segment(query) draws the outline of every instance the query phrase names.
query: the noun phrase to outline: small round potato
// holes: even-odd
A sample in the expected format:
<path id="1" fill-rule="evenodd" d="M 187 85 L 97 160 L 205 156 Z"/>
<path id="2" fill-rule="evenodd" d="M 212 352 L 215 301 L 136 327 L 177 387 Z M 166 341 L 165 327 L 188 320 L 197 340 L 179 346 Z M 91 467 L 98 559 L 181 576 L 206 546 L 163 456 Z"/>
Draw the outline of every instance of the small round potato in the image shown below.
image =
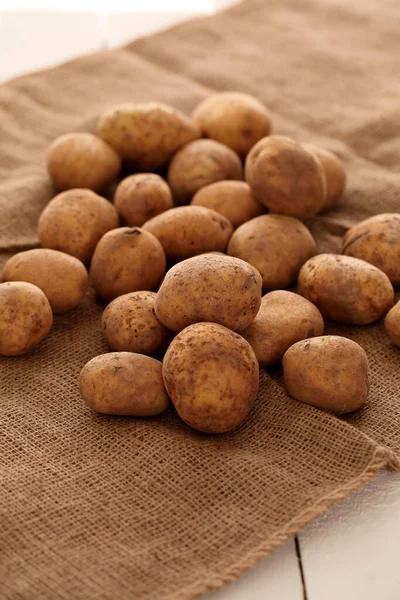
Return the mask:
<path id="1" fill-rule="evenodd" d="M 0 355 L 7 356 L 19 356 L 27 353 L 40 343 L 47 335 L 52 325 L 53 317 L 50 305 L 44 293 L 36 286 L 28 282 L 13 282 L 0 283 Z"/>
<path id="2" fill-rule="evenodd" d="M 329 209 L 336 205 L 344 190 L 346 185 L 346 172 L 343 164 L 335 154 L 314 144 L 309 143 L 302 145 L 306 150 L 314 154 L 320 161 L 325 174 L 326 184 L 326 197 L 325 202 L 321 210 L 324 211 Z"/>
<path id="3" fill-rule="evenodd" d="M 81 261 L 72 256 L 65 253 L 50 249 L 33 249 L 16 254 L 4 265 L 3 276 L 3 281 L 23 281 L 31 283 L 40 288 L 46 296 L 53 312 L 61 313 L 66 312 L 76 307 L 81 301 L 85 295 L 88 287 L 88 273 Z"/>
<path id="4" fill-rule="evenodd" d="M 305 403 L 334 413 L 338 415 L 349 413 L 361 407 L 364 403 L 369 392 L 368 371 L 368 358 L 363 348 L 350 339 L 338 336 L 321 336 L 297 342 L 287 350 L 283 358 L 283 364 L 284 382 L 289 393 L 292 397 Z"/>
<path id="5" fill-rule="evenodd" d="M 173 207 L 172 195 L 169 186 L 159 175 L 152 173 L 139 173 L 128 177 L 121 181 L 116 190 L 114 198 L 114 205 L 124 224 L 131 226 L 142 226 L 146 221 L 159 214 Z"/>
<path id="6" fill-rule="evenodd" d="M 96 191 L 100 191 L 116 179 L 121 169 L 121 160 L 117 153 L 105 142 L 96 136 L 89 133 L 70 133 L 59 137 L 51 144 L 48 155 L 48 168 L 50 176 L 55 186 L 62 191 L 74 188 L 86 188 Z"/>
<path id="7" fill-rule="evenodd" d="M 290 138 L 282 136 L 271 136 L 262 139 L 253 147 L 246 158 L 245 169 L 245 177 L 258 201 L 274 213 L 288 215 L 302 219 L 306 219 L 317 214 L 323 207 L 326 201 L 326 186 L 325 175 L 321 163 L 314 155 Z"/>
<path id="8" fill-rule="evenodd" d="M 109 301 L 129 292 L 156 289 L 165 273 L 166 267 L 166 260 L 164 251 L 157 238 L 147 231 L 136 227 L 134 228 L 123 227 L 108 232 L 102 237 L 97 246 L 92 259 L 90 270 L 91 283 L 98 295 L 105 300 Z"/>
<path id="9" fill-rule="evenodd" d="M 254 144 L 264 137 L 269 135 L 271 130 L 271 117 L 265 105 L 255 97 L 241 92 L 221 92 L 208 97 L 197 106 L 192 114 L 193 121 L 200 127 L 203 136 L 220 142 L 232 148 L 241 158 L 245 157 Z"/>
<path id="10" fill-rule="evenodd" d="M 117 227 L 119 222 L 118 215 L 113 205 L 104 198 L 87 189 L 74 189 L 62 193 L 53 198 L 45 208 L 40 217 L 37 231 L 40 243 L 43 247 L 62 251 L 79 259 L 85 264 L 89 262 L 100 238 L 108 231 Z"/>
<path id="11" fill-rule="evenodd" d="M 163 376 L 167 391 L 180 417 L 193 428 L 206 433 L 222 433 L 235 429 L 244 421 L 252 407 L 258 391 L 258 364 L 252 348 L 241 336 L 222 326 L 212 323 L 198 323 L 188 327 L 178 334 L 167 350 L 163 363 Z"/>
<path id="12" fill-rule="evenodd" d="M 158 318 L 164 325 L 174 332 L 178 332 L 189 325 L 201 321 L 210 321 L 219 323 L 235 331 L 240 331 L 248 327 L 255 317 L 259 309 L 261 300 L 261 276 L 251 265 L 241 260 L 218 254 L 209 253 L 180 262 L 168 271 L 158 292 L 155 305 L 155 311 Z"/>
<path id="13" fill-rule="evenodd" d="M 163 412 L 170 404 L 165 388 L 162 375 L 162 364 L 156 359 L 146 356 L 129 352 L 116 352 L 98 356 L 90 360 L 83 368 L 79 377 L 79 387 L 82 398 L 88 406 L 99 413 L 113 415 L 143 417 L 155 416 Z"/>
<path id="14" fill-rule="evenodd" d="M 262 215 L 241 225 L 233 234 L 229 242 L 227 251 L 229 255 L 237 257 L 250 263 L 260 272 L 263 279 L 263 289 L 267 291 L 288 287 L 295 281 L 302 265 L 312 256 L 316 253 L 316 247 L 314 239 L 305 225 L 295 218 L 281 215 Z"/>
<path id="15" fill-rule="evenodd" d="M 265 209 L 254 197 L 248 184 L 241 181 L 219 181 L 201 188 L 195 195 L 191 201 L 191 205 L 197 205 L 212 209 L 230 220 L 235 229 L 245 222 L 250 220 L 264 213 Z"/>
<path id="16" fill-rule="evenodd" d="M 389 279 L 382 271 L 362 260 L 351 257 L 332 254 L 320 254 L 307 261 L 300 270 L 298 281 L 299 293 L 309 300 L 318 307 L 324 317 L 339 322 L 357 325 L 364 325 L 369 324 L 383 317 L 394 303 L 394 291 Z"/>
<path id="17" fill-rule="evenodd" d="M 385 320 L 385 328 L 387 333 L 392 340 L 396 345 L 400 346 L 400 302 L 397 302 L 394 307 L 391 308 L 387 314 Z"/>
<path id="18" fill-rule="evenodd" d="M 241 334 L 251 345 L 261 366 L 280 362 L 287 349 L 295 343 L 303 339 L 322 335 L 324 328 L 323 318 L 319 310 L 310 302 L 297 294 L 283 290 L 275 290 L 262 297 L 260 309 L 252 323 Z"/>
<path id="19" fill-rule="evenodd" d="M 243 180 L 243 168 L 239 156 L 230 148 L 214 140 L 201 139 L 189 143 L 176 153 L 170 163 L 167 178 L 176 204 L 180 205 L 189 203 L 193 196 L 200 188 L 220 180 Z"/>
<path id="20" fill-rule="evenodd" d="M 164 249 L 167 258 L 173 261 L 179 261 L 202 253 L 214 251 L 225 251 L 233 229 L 231 222 L 223 216 L 213 210 L 199 206 L 183 206 L 171 209 L 151 219 L 144 224 L 143 229 L 153 234 L 159 241 Z"/>

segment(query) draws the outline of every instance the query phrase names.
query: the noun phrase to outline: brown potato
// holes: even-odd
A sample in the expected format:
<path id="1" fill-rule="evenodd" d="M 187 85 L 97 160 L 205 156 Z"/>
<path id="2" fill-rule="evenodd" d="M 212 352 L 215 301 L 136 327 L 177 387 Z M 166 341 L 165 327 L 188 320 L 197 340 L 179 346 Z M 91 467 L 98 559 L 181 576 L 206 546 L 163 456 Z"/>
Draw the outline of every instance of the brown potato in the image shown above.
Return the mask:
<path id="1" fill-rule="evenodd" d="M 288 287 L 294 282 L 302 265 L 316 252 L 315 242 L 310 232 L 301 222 L 294 218 L 281 215 L 263 215 L 241 225 L 233 234 L 229 242 L 227 251 L 229 255 L 237 257 L 250 263 L 260 272 L 263 279 L 263 287 L 266 291 Z"/>
<path id="2" fill-rule="evenodd" d="M 323 317 L 317 308 L 310 302 L 297 294 L 283 290 L 275 290 L 262 297 L 260 309 L 252 323 L 240 333 L 250 344 L 254 351 L 258 361 L 262 366 L 280 362 L 287 349 L 300 340 L 316 336 L 321 336 L 324 329 Z"/>
<path id="3" fill-rule="evenodd" d="M 108 232 L 102 237 L 97 246 L 92 259 L 90 270 L 90 276 L 91 282 L 98 296 L 108 301 L 127 293 L 142 290 L 146 291 L 156 289 L 165 273 L 166 267 L 166 261 L 163 249 L 157 238 L 147 231 L 136 227 L 134 228 L 123 227 Z"/>
<path id="4" fill-rule="evenodd" d="M 211 321 L 219 323 L 235 331 L 240 331 L 248 327 L 255 317 L 259 309 L 261 300 L 261 276 L 252 266 L 241 260 L 221 255 L 210 253 L 195 257 L 179 263 L 168 271 L 158 292 L 155 305 L 155 311 L 158 318 L 163 324 L 171 330 L 177 332 L 191 324 L 202 321 Z"/>
<path id="5" fill-rule="evenodd" d="M 199 126 L 203 136 L 220 142 L 232 148 L 243 159 L 254 144 L 264 137 L 269 135 L 271 130 L 271 119 L 268 109 L 260 100 L 253 96 L 239 92 L 222 92 L 211 95 L 199 104 L 192 114 L 193 121 Z"/>
<path id="6" fill-rule="evenodd" d="M 163 376 L 167 391 L 180 417 L 193 428 L 206 433 L 223 433 L 236 428 L 244 421 L 252 407 L 258 391 L 258 364 L 252 348 L 241 336 L 222 326 L 212 323 L 198 323 L 188 327 L 178 334 L 169 347 L 163 360 Z"/>
<path id="7" fill-rule="evenodd" d="M 323 336 L 304 340 L 296 343 L 288 349 L 283 358 L 284 381 L 289 394 L 296 399 L 308 404 L 334 413 L 339 415 L 348 413 L 357 409 L 365 402 L 369 390 L 368 373 L 368 359 L 364 349 L 352 340 L 338 336 Z"/>
<path id="8" fill-rule="evenodd" d="M 86 188 L 96 191 L 100 191 L 116 179 L 121 169 L 121 160 L 117 153 L 105 142 L 96 136 L 89 133 L 70 133 L 59 137 L 51 144 L 48 154 L 48 171 L 55 186 L 62 191 L 74 188 Z"/>
<path id="9" fill-rule="evenodd" d="M 394 291 L 389 279 L 383 272 L 366 262 L 352 257 L 330 254 L 320 254 L 307 261 L 300 270 L 298 281 L 298 288 L 300 293 L 318 307 L 324 317 L 339 322 L 357 325 L 365 325 L 382 318 L 393 304 L 394 298 Z"/>
<path id="10" fill-rule="evenodd" d="M 253 147 L 246 158 L 245 169 L 245 177 L 258 201 L 274 213 L 282 214 L 304 219 L 314 216 L 322 209 L 326 201 L 326 186 L 325 175 L 321 163 L 314 155 L 290 138 L 282 136 L 271 136 L 262 139 Z"/>
<path id="11" fill-rule="evenodd" d="M 40 343 L 47 335 L 52 325 L 53 317 L 50 305 L 44 293 L 36 286 L 28 282 L 13 282 L 0 283 L 0 355 L 7 356 L 19 356 L 27 353 Z"/>
<path id="12" fill-rule="evenodd" d="M 243 176 L 243 168 L 240 158 L 233 150 L 222 144 L 213 140 L 200 139 L 186 145 L 173 156 L 169 166 L 167 178 L 176 204 L 180 205 L 189 203 L 193 196 L 200 188 L 220 180 L 241 180 Z"/>
<path id="13" fill-rule="evenodd" d="M 40 243 L 43 247 L 62 251 L 77 258 L 86 264 L 90 261 L 99 239 L 108 231 L 117 227 L 119 222 L 117 213 L 113 205 L 104 198 L 87 189 L 74 189 L 59 194 L 48 203 L 40 217 L 37 231 Z"/>
<path id="14" fill-rule="evenodd" d="M 397 302 L 389 311 L 386 316 L 385 321 L 385 328 L 387 333 L 392 340 L 396 345 L 400 346 L 400 302 Z"/>
<path id="15" fill-rule="evenodd" d="M 233 230 L 231 222 L 223 216 L 216 212 L 207 208 L 199 206 L 184 206 L 171 209 L 151 219 L 144 224 L 143 229 L 152 233 L 159 241 L 163 247 L 167 258 L 173 261 L 179 261 L 205 252 L 225 250 Z"/>
<path id="16" fill-rule="evenodd" d="M 169 406 L 169 398 L 166 392 L 162 376 L 162 364 L 156 359 L 146 356 L 129 352 L 116 352 L 98 356 L 90 360 L 83 368 L 79 377 L 79 387 L 82 398 L 88 406 L 99 413 L 113 415 L 143 417 L 157 416 Z"/>
<path id="17" fill-rule="evenodd" d="M 346 184 L 346 172 L 343 164 L 334 153 L 318 146 L 318 145 L 309 143 L 302 145 L 306 150 L 314 154 L 320 161 L 325 175 L 326 183 L 326 198 L 323 206 L 321 210 L 324 211 L 329 209 L 336 205 L 344 191 Z"/>
<path id="18" fill-rule="evenodd" d="M 85 295 L 88 287 L 88 273 L 81 261 L 65 253 L 50 249 L 33 249 L 16 254 L 4 265 L 3 276 L 3 281 L 23 281 L 31 283 L 40 288 L 46 296 L 53 312 L 63 313 L 75 308 L 81 301 Z"/>
<path id="19" fill-rule="evenodd" d="M 116 190 L 114 198 L 114 205 L 124 224 L 131 226 L 140 226 L 153 217 L 173 207 L 172 195 L 169 186 L 159 175 L 152 173 L 139 173 L 128 177 L 121 181 Z"/>
<path id="20" fill-rule="evenodd" d="M 200 131 L 191 119 L 179 111 L 166 105 L 156 102 L 144 104 L 125 104 L 116 106 L 107 111 L 99 120 L 98 129 L 98 135 L 114 148 L 123 159 L 129 162 L 133 170 L 152 171 L 166 164 L 177 150 L 185 144 L 200 137 Z"/>

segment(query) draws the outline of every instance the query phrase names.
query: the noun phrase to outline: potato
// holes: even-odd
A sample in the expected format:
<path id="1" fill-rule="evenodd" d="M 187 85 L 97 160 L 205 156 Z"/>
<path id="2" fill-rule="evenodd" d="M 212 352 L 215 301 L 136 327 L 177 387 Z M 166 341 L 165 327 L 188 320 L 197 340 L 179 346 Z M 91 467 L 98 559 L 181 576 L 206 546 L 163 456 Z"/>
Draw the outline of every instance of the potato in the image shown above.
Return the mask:
<path id="1" fill-rule="evenodd" d="M 79 376 L 79 387 L 82 398 L 89 407 L 100 413 L 112 415 L 147 417 L 158 415 L 169 406 L 169 399 L 166 392 L 162 376 L 162 364 L 156 359 L 138 354 L 127 352 L 116 352 L 98 356 L 90 360 L 83 368 Z"/>
<path id="2" fill-rule="evenodd" d="M 117 227 L 119 222 L 117 213 L 113 205 L 104 198 L 87 189 L 74 189 L 59 194 L 49 202 L 40 216 L 37 233 L 41 244 L 44 248 L 59 250 L 77 258 L 86 264 L 90 261 L 99 239 L 108 231 Z"/>
<path id="3" fill-rule="evenodd" d="M 308 404 L 334 413 L 339 415 L 348 413 L 357 409 L 364 403 L 369 391 L 368 372 L 368 358 L 363 348 L 350 339 L 338 336 L 322 336 L 298 342 L 289 348 L 283 358 L 284 383 L 290 395 L 296 399 Z"/>
<path id="4" fill-rule="evenodd" d="M 40 343 L 47 335 L 52 325 L 53 317 L 50 305 L 45 295 L 37 286 L 26 282 L 15 281 L 0 283 L 0 355 L 7 356 L 19 356 L 27 353 Z"/>
<path id="5" fill-rule="evenodd" d="M 149 219 L 173 207 L 172 195 L 169 186 L 159 175 L 152 173 L 139 173 L 128 177 L 122 180 L 116 190 L 114 198 L 114 205 L 124 224 L 131 226 L 141 226 Z"/>
<path id="6" fill-rule="evenodd" d="M 220 142 L 232 148 L 243 159 L 254 144 L 264 137 L 269 135 L 271 128 L 271 118 L 269 112 L 264 104 L 254 96 L 238 92 L 222 92 L 211 95 L 199 104 L 192 114 L 193 121 L 199 126 L 203 136 Z"/>
<path id="7" fill-rule="evenodd" d="M 261 300 L 261 276 L 252 266 L 241 260 L 217 254 L 205 254 L 179 263 L 168 271 L 156 297 L 155 310 L 158 319 L 167 327 L 176 333 L 193 323 L 203 321 L 210 321 L 219 323 L 235 331 L 240 331 L 248 327 L 255 317 L 259 309 Z"/>
<path id="8" fill-rule="evenodd" d="M 86 188 L 96 191 L 100 191 L 116 179 L 121 169 L 121 160 L 117 153 L 106 143 L 101 139 L 89 133 L 70 133 L 59 137 L 51 144 L 48 154 L 48 171 L 55 186 L 62 191 L 74 188 Z"/>
<path id="9" fill-rule="evenodd" d="M 260 365 L 264 366 L 280 362 L 287 349 L 300 340 L 316 336 L 321 336 L 324 329 L 323 317 L 317 308 L 310 302 L 297 294 L 283 290 L 275 290 L 262 297 L 260 309 L 252 323 L 240 333 L 249 343 L 253 349 Z"/>
<path id="10" fill-rule="evenodd" d="M 18 253 L 8 260 L 4 267 L 3 276 L 3 281 L 23 281 L 31 283 L 40 288 L 46 296 L 53 312 L 63 313 L 75 308 L 81 301 L 85 295 L 88 287 L 88 273 L 81 261 L 65 253 L 50 249 L 33 249 Z"/>
<path id="11" fill-rule="evenodd" d="M 349 324 L 360 325 L 369 324 L 383 317 L 394 303 L 394 291 L 389 279 L 383 272 L 366 262 L 352 257 L 330 254 L 320 254 L 307 261 L 300 270 L 298 281 L 298 292 L 318 307 L 324 317 L 336 321 Z"/>
<path id="12" fill-rule="evenodd" d="M 394 213 L 386 213 L 377 215 L 367 219 L 350 228 L 347 232 L 343 239 L 342 249 L 342 253 L 346 255 L 361 259 L 376 266 L 386 274 L 394 285 L 400 285 L 400 214 Z"/>
<path id="13" fill-rule="evenodd" d="M 392 340 L 396 345 L 400 346 L 400 302 L 397 302 L 394 307 L 391 308 L 387 314 L 385 320 L 385 328 L 387 333 Z"/>
<path id="14" fill-rule="evenodd" d="M 180 417 L 193 428 L 206 433 L 223 433 L 236 428 L 244 421 L 252 407 L 258 391 L 258 364 L 253 351 L 248 343 L 239 335 L 220 325 L 212 323 L 198 323 L 188 327 L 178 334 L 169 347 L 163 360 L 163 376 L 167 391 Z"/>
<path id="15" fill-rule="evenodd" d="M 346 185 L 346 172 L 343 164 L 335 154 L 314 144 L 309 143 L 302 145 L 306 150 L 314 154 L 321 163 L 325 175 L 326 183 L 326 197 L 325 202 L 321 210 L 325 211 L 336 205 L 344 190 Z"/>
<path id="16" fill-rule="evenodd" d="M 171 209 L 151 219 L 144 224 L 143 229 L 152 233 L 159 241 L 164 249 L 167 258 L 173 261 L 179 261 L 205 252 L 225 250 L 233 230 L 231 222 L 223 216 L 216 212 L 207 208 L 199 206 L 184 206 Z"/>
<path id="17" fill-rule="evenodd" d="M 228 244 L 227 253 L 250 263 L 260 272 L 263 280 L 263 289 L 267 291 L 288 287 L 294 282 L 302 265 L 317 252 L 315 242 L 310 232 L 301 222 L 294 218 L 281 215 L 262 215 L 243 224 L 234 232 Z"/>
<path id="18" fill-rule="evenodd" d="M 123 227 L 108 232 L 102 237 L 97 246 L 92 259 L 90 270 L 90 277 L 92 285 L 98 295 L 106 301 L 110 301 L 117 297 L 130 292 L 156 289 L 165 273 L 166 267 L 166 258 L 162 247 L 157 238 L 147 231 L 136 227 L 134 228 Z"/>
<path id="19" fill-rule="evenodd" d="M 167 180 L 170 186 L 176 204 L 180 205 L 189 203 L 192 198 L 200 188 L 220 180 L 243 180 L 243 168 L 239 156 L 230 148 L 214 140 L 200 139 L 186 145 L 173 156 L 168 169 Z"/>
<path id="20" fill-rule="evenodd" d="M 122 158 L 130 163 L 131 169 L 143 171 L 152 171 L 166 164 L 177 150 L 185 144 L 200 137 L 200 131 L 191 119 L 179 111 L 163 104 L 154 102 L 145 104 L 126 104 L 115 106 L 101 116 L 98 126 L 98 135 L 115 149 Z"/>
<path id="21" fill-rule="evenodd" d="M 272 212 L 292 216 L 301 219 L 306 219 L 317 214 L 324 207 L 326 200 L 326 186 L 325 175 L 321 163 L 314 155 L 290 138 L 282 136 L 271 136 L 262 139 L 253 147 L 247 156 L 245 164 L 245 178 L 249 184 L 257 200 Z"/>
<path id="22" fill-rule="evenodd" d="M 191 205 L 197 205 L 212 209 L 230 220 L 235 229 L 243 223 L 256 217 L 264 213 L 265 209 L 254 197 L 247 183 L 240 181 L 220 181 L 208 185 L 202 188 L 196 193 L 191 202 Z"/>

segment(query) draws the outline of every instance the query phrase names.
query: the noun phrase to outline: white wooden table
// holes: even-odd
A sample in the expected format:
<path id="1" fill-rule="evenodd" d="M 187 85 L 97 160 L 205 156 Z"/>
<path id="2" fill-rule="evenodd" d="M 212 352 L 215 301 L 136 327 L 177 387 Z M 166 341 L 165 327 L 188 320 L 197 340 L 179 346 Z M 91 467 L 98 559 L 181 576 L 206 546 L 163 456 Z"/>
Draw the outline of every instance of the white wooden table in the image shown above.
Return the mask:
<path id="1" fill-rule="evenodd" d="M 252 569 L 243 574 L 239 580 L 227 587 L 203 596 L 207 600 L 400 600 L 400 569 L 397 562 L 400 555 L 400 475 L 386 472 L 377 476 L 368 486 L 337 505 Z M 83 53 L 124 43 L 133 38 L 166 27 L 191 16 L 230 4 L 233 0 L 206 0 L 194 2 L 169 1 L 166 11 L 166 2 L 146 1 L 147 12 L 153 7 L 154 12 L 140 13 L 107 12 L 104 8 L 108 1 L 81 0 L 67 3 L 69 8 L 78 6 L 79 12 L 56 10 L 63 0 L 42 0 L 41 4 L 45 9 L 14 10 L 16 6 L 32 6 L 40 4 L 40 0 L 0 0 L 0 82 L 25 72 L 49 66 Z M 138 1 L 110 0 L 108 4 L 113 6 L 113 12 L 127 4 L 132 9 Z M 30 51 L 25 50 L 30 39 Z M 157 11 L 157 4 L 164 7 Z"/>

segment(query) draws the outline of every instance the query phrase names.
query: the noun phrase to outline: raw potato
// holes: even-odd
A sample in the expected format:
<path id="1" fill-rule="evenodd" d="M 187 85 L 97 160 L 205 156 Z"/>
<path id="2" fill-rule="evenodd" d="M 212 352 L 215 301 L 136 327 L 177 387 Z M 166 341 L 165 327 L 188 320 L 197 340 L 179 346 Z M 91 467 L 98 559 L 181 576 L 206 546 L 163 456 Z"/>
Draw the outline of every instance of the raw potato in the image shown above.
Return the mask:
<path id="1" fill-rule="evenodd" d="M 262 139 L 253 147 L 246 158 L 245 169 L 245 177 L 253 191 L 256 199 L 274 213 L 288 215 L 302 219 L 306 219 L 317 214 L 324 207 L 326 200 L 326 186 L 325 175 L 320 161 L 314 155 L 290 138 L 282 136 L 271 136 Z"/>
<path id="2" fill-rule="evenodd" d="M 81 301 L 85 295 L 88 287 L 88 273 L 81 261 L 65 253 L 50 249 L 33 249 L 16 254 L 4 265 L 3 276 L 3 281 L 23 281 L 31 283 L 40 288 L 46 296 L 53 312 L 61 313 L 66 312 L 76 307 Z"/>
<path id="3" fill-rule="evenodd" d="M 324 328 L 323 317 L 317 308 L 310 302 L 297 294 L 283 290 L 276 290 L 262 297 L 260 309 L 252 323 L 241 334 L 250 344 L 254 351 L 258 361 L 262 366 L 280 362 L 287 349 L 295 343 L 303 339 L 322 335 Z"/>
<path id="4" fill-rule="evenodd" d="M 283 365 L 284 381 L 290 395 L 300 401 L 334 413 L 339 415 L 351 412 L 361 407 L 364 403 L 369 392 L 368 371 L 368 358 L 363 348 L 350 339 L 338 336 L 323 336 L 301 341 L 293 345 L 285 354 L 283 358 Z"/>
<path id="5" fill-rule="evenodd" d="M 349 324 L 360 325 L 369 324 L 383 317 L 394 303 L 394 291 L 389 279 L 383 272 L 366 262 L 352 257 L 330 254 L 320 254 L 307 261 L 299 272 L 298 287 L 300 293 L 318 307 L 324 317 L 336 321 Z"/>
<path id="6" fill-rule="evenodd" d="M 314 239 L 305 225 L 295 218 L 281 215 L 263 215 L 241 225 L 233 234 L 230 240 L 227 251 L 229 255 L 237 257 L 250 263 L 260 272 L 263 279 L 263 289 L 267 291 L 288 287 L 295 281 L 302 265 L 312 256 L 316 253 L 316 247 Z"/>
<path id="7" fill-rule="evenodd" d="M 153 356 L 158 352 L 166 348 L 171 336 L 170 332 L 157 318 L 154 311 L 156 294 L 148 291 L 138 291 L 123 295 L 115 299 L 108 305 L 103 313 L 101 322 L 103 334 L 108 346 L 112 350 L 133 352 Z"/>
<path id="8" fill-rule="evenodd" d="M 87 189 L 73 189 L 60 194 L 51 200 L 42 213 L 39 220 L 37 233 L 41 244 L 44 248 L 49 248 L 62 251 L 77 258 L 86 264 L 90 261 L 97 244 L 101 237 L 108 231 L 117 227 L 119 223 L 118 215 L 113 205 L 104 198 Z"/>
<path id="9" fill-rule="evenodd" d="M 40 343 L 47 335 L 51 327 L 53 319 L 52 310 L 44 293 L 35 285 L 25 282 L 6 282 L 0 284 L 0 355 L 7 356 L 19 356 L 27 353 Z"/>
<path id="10" fill-rule="evenodd" d="M 336 205 L 341 196 L 342 195 L 346 185 L 346 172 L 343 164 L 335 154 L 314 144 L 303 144 L 304 148 L 315 155 L 320 160 L 325 175 L 326 183 L 326 197 L 325 202 L 321 210 L 324 211 L 329 209 Z"/>
<path id="11" fill-rule="evenodd" d="M 107 111 L 101 118 L 98 125 L 98 135 L 111 145 L 123 159 L 129 162 L 133 170 L 150 171 L 160 168 L 167 163 L 175 152 L 183 145 L 200 137 L 200 131 L 191 119 L 176 109 L 160 103 L 153 102 L 144 104 L 125 104 L 116 106 Z"/>
<path id="12" fill-rule="evenodd" d="M 190 426 L 200 431 L 208 433 L 222 433 L 235 429 L 244 421 L 252 407 L 258 391 L 258 364 L 253 351 L 248 343 L 239 335 L 220 325 L 212 323 L 198 323 L 188 327 L 178 334 L 167 350 L 163 363 L 163 376 L 167 391 L 180 417 Z"/>
<path id="13" fill-rule="evenodd" d="M 220 142 L 232 148 L 241 158 L 245 157 L 254 144 L 264 137 L 269 135 L 271 130 L 271 118 L 269 112 L 264 104 L 254 96 L 238 92 L 222 92 L 210 96 L 200 103 L 192 114 L 193 121 L 200 127 L 203 136 Z"/>
<path id="14" fill-rule="evenodd" d="M 189 203 L 193 196 L 200 188 L 220 180 L 243 180 L 243 168 L 239 156 L 230 148 L 214 140 L 201 139 L 189 143 L 176 153 L 170 163 L 167 178 L 176 204 L 180 205 Z"/>
<path id="15" fill-rule="evenodd" d="M 156 289 L 165 273 L 166 267 L 166 261 L 163 249 L 157 238 L 147 231 L 136 227 L 134 228 L 123 227 L 108 232 L 102 237 L 97 246 L 91 262 L 90 273 L 91 282 L 97 294 L 107 302 L 117 297 L 130 292 L 144 290 L 152 290 Z"/>
<path id="16" fill-rule="evenodd" d="M 261 278 L 259 273 L 249 264 L 241 260 L 217 254 L 210 253 L 189 259 L 179 263 L 168 271 L 157 295 L 155 306 L 155 311 L 159 320 L 172 331 L 178 332 L 191 324 L 202 321 L 210 321 L 219 323 L 235 331 L 240 331 L 246 328 L 254 319 L 259 309 L 261 300 Z"/>
<path id="17" fill-rule="evenodd" d="M 400 302 L 397 302 L 394 307 L 390 309 L 386 316 L 385 321 L 385 328 L 387 333 L 392 340 L 396 345 L 400 346 Z"/>
<path id="18" fill-rule="evenodd" d="M 202 188 L 196 193 L 191 202 L 191 205 L 197 205 L 206 207 L 214 210 L 230 220 L 235 229 L 245 222 L 250 220 L 264 213 L 265 209 L 254 197 L 248 184 L 241 181 L 220 181 L 208 185 Z"/>
<path id="19" fill-rule="evenodd" d="M 74 188 L 86 188 L 96 191 L 100 191 L 116 179 L 121 169 L 121 160 L 117 153 L 106 143 L 101 139 L 89 133 L 70 133 L 59 137 L 51 144 L 48 155 L 48 169 L 52 180 L 56 187 L 62 191 Z"/>
<path id="20" fill-rule="evenodd" d="M 117 352 L 98 356 L 90 360 L 83 368 L 79 377 L 79 387 L 82 398 L 88 406 L 99 413 L 124 416 L 147 417 L 158 415 L 168 407 L 169 403 L 162 376 L 162 364 L 157 360 L 144 355 L 127 352 Z"/>
<path id="21" fill-rule="evenodd" d="M 171 209 L 151 219 L 144 224 L 143 229 L 152 233 L 159 241 L 164 249 L 167 258 L 173 261 L 179 261 L 200 254 L 213 251 L 225 251 L 233 229 L 231 222 L 223 216 L 213 210 L 199 206 L 183 206 Z"/>
<path id="22" fill-rule="evenodd" d="M 121 181 L 116 190 L 114 198 L 114 205 L 124 224 L 131 226 L 140 226 L 153 217 L 173 207 L 172 195 L 169 186 L 159 175 L 152 173 L 139 173 L 128 177 Z"/>
<path id="23" fill-rule="evenodd" d="M 352 256 L 363 260 L 376 266 L 386 274 L 394 285 L 400 285 L 400 214 L 394 213 L 387 213 L 374 216 L 365 220 L 350 228 L 344 237 L 342 248 L 342 253 L 348 256 Z"/>

